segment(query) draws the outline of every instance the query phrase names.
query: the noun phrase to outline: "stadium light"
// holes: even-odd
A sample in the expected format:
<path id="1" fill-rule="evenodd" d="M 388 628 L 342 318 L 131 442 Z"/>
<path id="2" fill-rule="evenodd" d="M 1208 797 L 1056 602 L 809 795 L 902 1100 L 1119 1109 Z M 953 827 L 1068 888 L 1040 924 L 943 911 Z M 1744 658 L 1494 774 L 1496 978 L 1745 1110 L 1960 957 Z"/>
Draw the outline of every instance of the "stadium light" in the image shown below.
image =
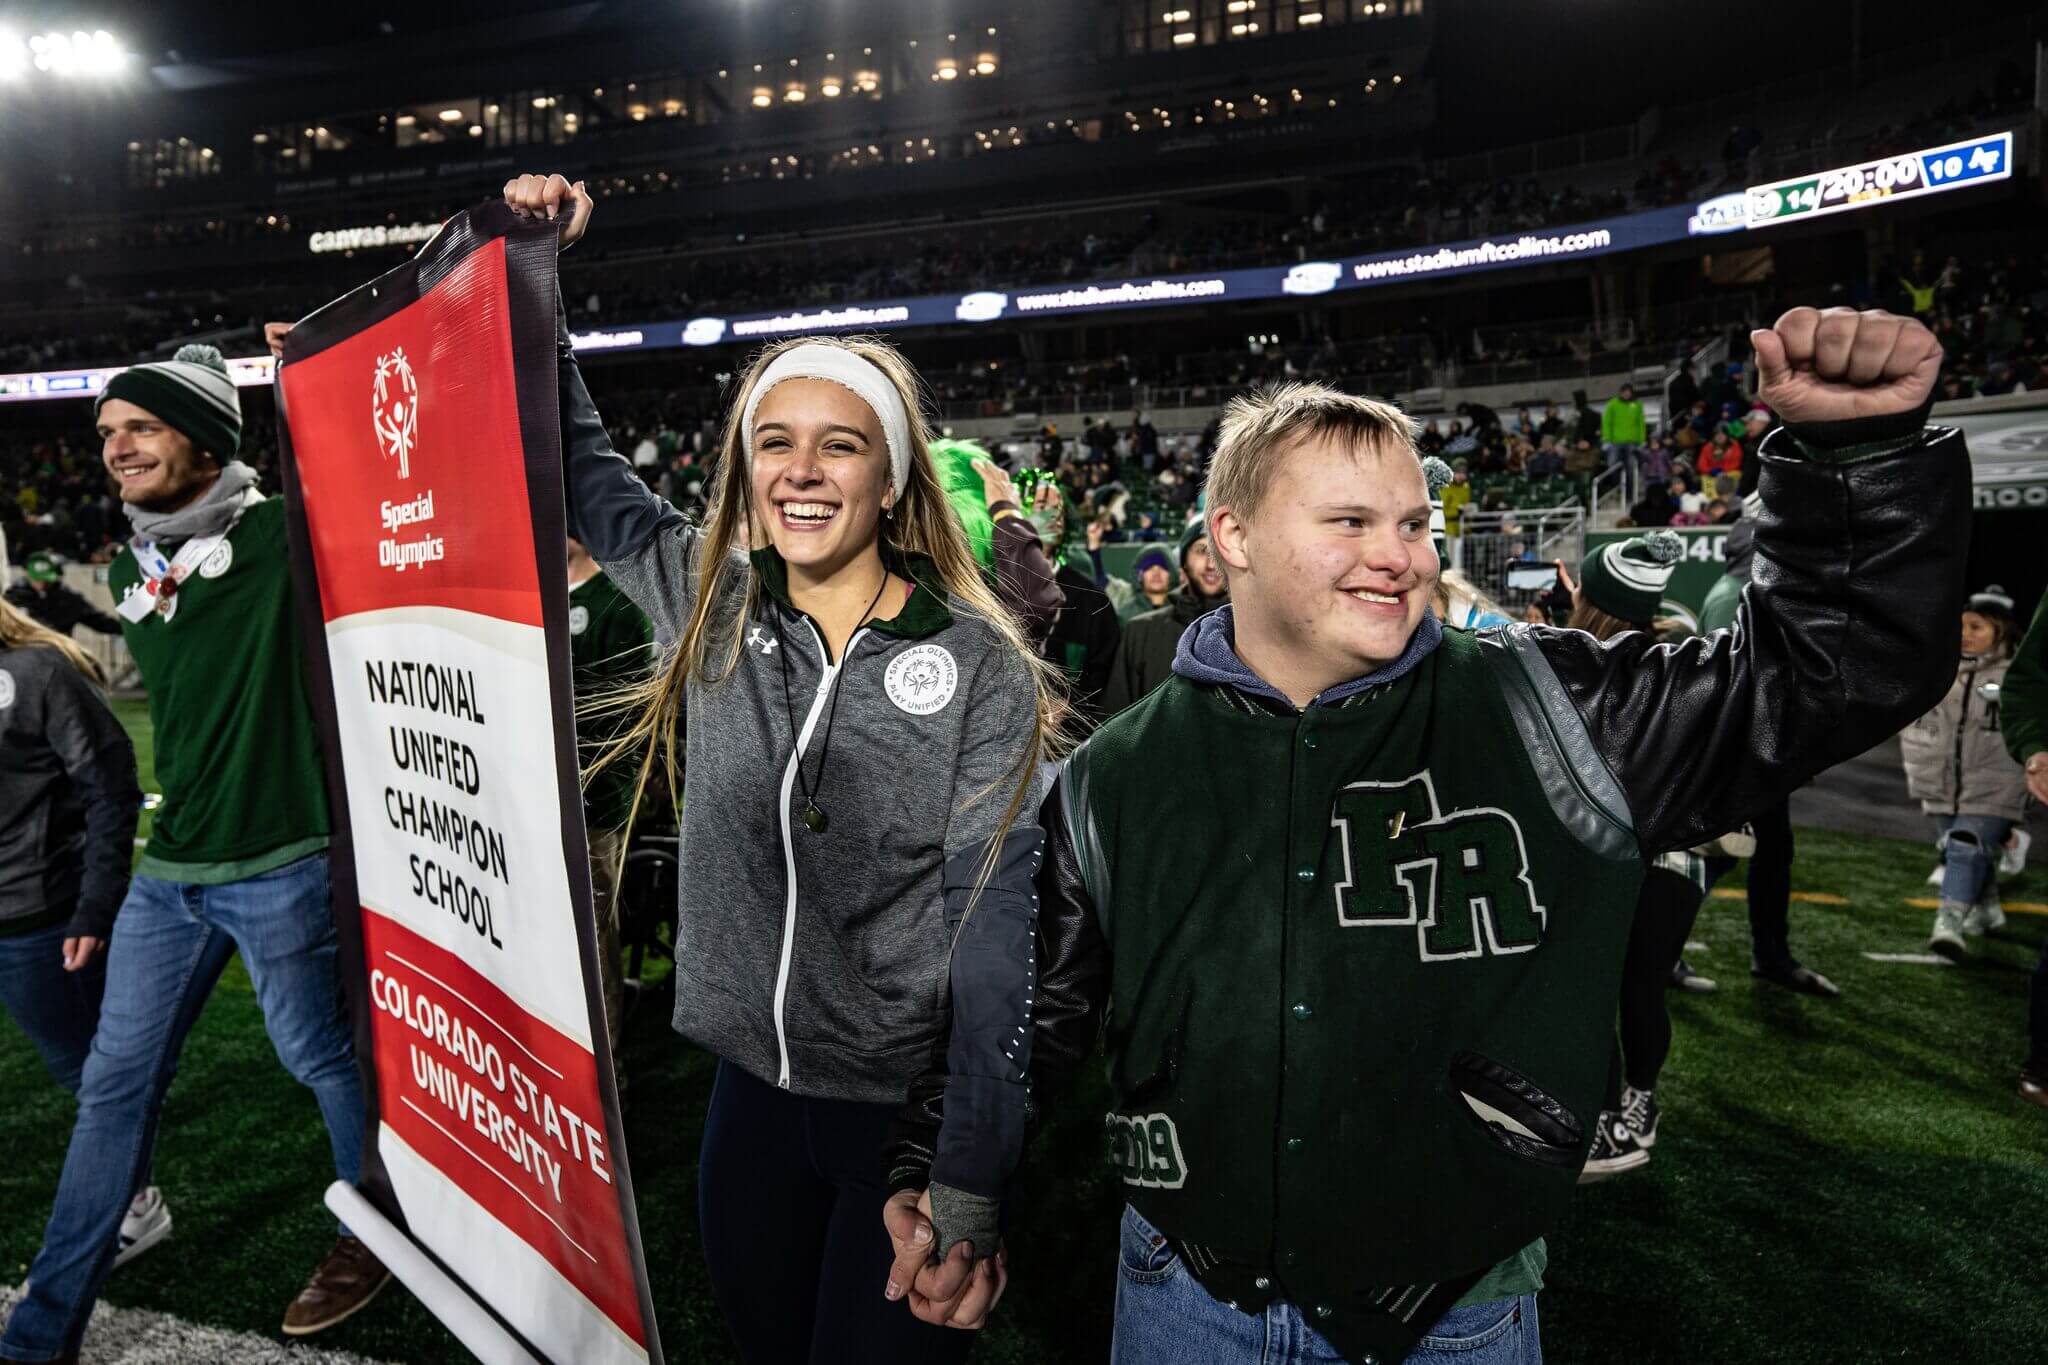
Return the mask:
<path id="1" fill-rule="evenodd" d="M 31 55 L 26 45 L 13 33 L 0 31 L 0 81 L 11 81 L 24 75 L 29 68 Z"/>
<path id="2" fill-rule="evenodd" d="M 453 123 L 461 121 L 464 116 L 462 110 L 455 108 L 450 108 L 439 111 L 438 117 L 442 123 Z"/>
<path id="3" fill-rule="evenodd" d="M 1184 31 L 1174 34 L 1172 40 L 1174 44 L 1183 46 L 1193 44 L 1197 39 L 1197 34 L 1192 31 Z"/>
<path id="4" fill-rule="evenodd" d="M 790 82 L 785 89 L 783 97 L 786 103 L 803 103 L 807 97 L 806 86 L 801 82 Z"/>
<path id="5" fill-rule="evenodd" d="M 766 86 L 755 88 L 750 101 L 755 108 L 768 108 L 773 102 L 773 94 Z"/>
<path id="6" fill-rule="evenodd" d="M 984 53 L 978 56 L 974 69 L 977 74 L 983 76 L 993 75 L 997 68 L 997 62 L 994 54 Z"/>
<path id="7" fill-rule="evenodd" d="M 1322 12 L 1313 12 L 1301 13 L 1297 19 L 1297 23 L 1302 26 L 1311 26 L 1319 24 L 1323 21 L 1324 16 Z"/>
<path id="8" fill-rule="evenodd" d="M 27 45 L 29 59 L 35 68 L 59 77 L 116 75 L 125 65 L 128 56 L 106 30 L 97 30 L 89 34 L 83 31 L 46 33 L 29 38 Z"/>
<path id="9" fill-rule="evenodd" d="M 837 77 L 827 76 L 821 80 L 820 91 L 825 98 L 837 98 L 842 92 L 842 86 Z"/>

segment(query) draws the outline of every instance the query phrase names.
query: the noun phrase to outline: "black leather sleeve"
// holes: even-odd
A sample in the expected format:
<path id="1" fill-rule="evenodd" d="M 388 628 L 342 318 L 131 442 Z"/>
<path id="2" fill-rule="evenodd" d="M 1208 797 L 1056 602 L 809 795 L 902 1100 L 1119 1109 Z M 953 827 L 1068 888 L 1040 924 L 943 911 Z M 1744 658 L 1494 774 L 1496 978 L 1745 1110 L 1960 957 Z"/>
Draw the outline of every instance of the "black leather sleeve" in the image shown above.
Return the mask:
<path id="1" fill-rule="evenodd" d="M 1783 432 L 1763 443 L 1753 573 L 1733 627 L 1669 646 L 1635 631 L 1602 643 L 1579 631 L 1537 629 L 1532 637 L 1627 800 L 1638 842 L 1645 856 L 1689 846 L 1731 829 L 1827 768 L 1875 745 L 1939 702 L 1953 678 L 1972 508 L 1971 468 L 1960 432 L 1931 427 L 1916 437 L 1851 445 L 1835 452 L 1802 448 Z"/>
<path id="2" fill-rule="evenodd" d="M 1040 811 L 1039 822 L 1046 835 L 1046 850 L 1037 875 L 1038 902 L 1033 947 L 1037 968 L 1032 1009 L 1026 1108 L 1027 1143 L 1047 1105 L 1056 1100 L 1095 1049 L 1107 1000 L 1110 956 L 1091 900 L 1082 884 L 1078 857 L 1055 789 Z M 914 1081 L 884 1148 L 890 1191 L 927 1187 L 944 1117 L 951 1037 L 940 1037 L 926 1071 Z"/>
<path id="3" fill-rule="evenodd" d="M 614 450 L 574 357 L 570 334 L 558 292 L 557 303 L 558 383 L 568 530 L 602 564 L 626 560 L 641 550 L 663 526 L 684 521 L 682 513 L 646 486 L 627 459 Z"/>

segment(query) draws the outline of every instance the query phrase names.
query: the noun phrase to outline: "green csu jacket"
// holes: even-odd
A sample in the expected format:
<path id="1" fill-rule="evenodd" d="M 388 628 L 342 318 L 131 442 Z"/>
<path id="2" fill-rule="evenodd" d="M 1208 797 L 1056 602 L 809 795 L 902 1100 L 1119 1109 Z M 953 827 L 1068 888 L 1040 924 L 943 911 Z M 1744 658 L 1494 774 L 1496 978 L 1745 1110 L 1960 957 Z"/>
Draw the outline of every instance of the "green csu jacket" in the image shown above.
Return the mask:
<path id="1" fill-rule="evenodd" d="M 1109 946 L 1109 1146 L 1129 1201 L 1177 1245 L 1182 1270 L 1246 1312 L 1286 1297 L 1352 1361 L 1395 1361 L 1485 1274 L 1555 1226 L 1574 1187 L 1597 1117 L 1629 923 L 1646 859 L 1709 838 L 1926 711 L 1947 688 L 1970 510 L 1968 461 L 1958 434 L 1917 428 L 1847 431 L 1846 449 L 1803 447 L 1788 433 L 1766 445 L 1754 583 L 1732 630 L 1668 645 L 1636 632 L 1602 644 L 1583 632 L 1515 626 L 1474 634 L 1453 630 L 1404 674 L 1333 704 L 1296 711 L 1243 667 L 1241 683 L 1217 680 L 1193 628 L 1171 681 L 1105 725 L 1068 764 L 1041 818 L 1049 844 L 1039 883 L 1040 1000 L 1060 1009 L 1033 1046 L 1047 1054 L 1047 1029 L 1088 1027 L 1066 982 L 1093 980 L 1087 925 Z M 912 1110 L 943 1108 L 943 1084 L 914 1091 Z"/>

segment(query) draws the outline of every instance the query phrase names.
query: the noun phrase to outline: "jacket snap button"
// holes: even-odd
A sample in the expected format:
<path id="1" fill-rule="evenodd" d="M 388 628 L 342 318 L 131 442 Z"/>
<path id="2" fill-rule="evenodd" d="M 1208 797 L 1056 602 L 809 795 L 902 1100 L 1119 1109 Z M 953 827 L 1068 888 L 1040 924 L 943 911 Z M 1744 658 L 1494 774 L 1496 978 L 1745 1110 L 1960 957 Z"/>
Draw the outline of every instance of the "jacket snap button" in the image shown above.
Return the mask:
<path id="1" fill-rule="evenodd" d="M 1314 882 L 1316 876 L 1316 869 L 1311 866 L 1302 866 L 1297 871 L 1297 879 L 1304 883 Z"/>
<path id="2" fill-rule="evenodd" d="M 1304 1140 L 1298 1136 L 1286 1140 L 1286 1150 L 1291 1153 L 1300 1153 L 1304 1147 Z"/>
<path id="3" fill-rule="evenodd" d="M 1313 1014 L 1312 1007 L 1306 1002 L 1297 1002 L 1291 1009 L 1292 1014 L 1299 1020 L 1309 1020 Z"/>
<path id="4" fill-rule="evenodd" d="M 1313 749 L 1317 746 L 1317 737 L 1312 733 L 1303 736 L 1303 743 L 1306 748 Z"/>
<path id="5" fill-rule="evenodd" d="M 1271 1282 L 1269 1278 L 1264 1276 L 1259 1276 L 1254 1281 L 1254 1288 L 1260 1291 L 1268 1291 L 1271 1287 Z"/>
<path id="6" fill-rule="evenodd" d="M 1326 1304 L 1320 1304 L 1315 1307 L 1315 1316 L 1319 1319 L 1327 1319 L 1334 1315 L 1332 1307 Z"/>

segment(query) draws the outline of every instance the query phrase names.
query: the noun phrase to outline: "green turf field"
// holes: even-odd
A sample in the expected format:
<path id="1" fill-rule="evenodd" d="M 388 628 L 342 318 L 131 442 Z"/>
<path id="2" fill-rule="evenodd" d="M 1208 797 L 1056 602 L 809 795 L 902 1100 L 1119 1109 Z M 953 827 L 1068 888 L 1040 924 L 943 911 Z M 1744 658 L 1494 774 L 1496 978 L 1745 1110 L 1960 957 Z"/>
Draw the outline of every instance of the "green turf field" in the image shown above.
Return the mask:
<path id="1" fill-rule="evenodd" d="M 1750 985 L 1742 902 L 1712 899 L 1696 931 L 1695 966 L 1723 983 L 1717 996 L 1674 996 L 1675 1050 L 1658 1091 L 1664 1120 L 1652 1165 L 1582 1192 L 1557 1238 L 1542 1312 L 1547 1353 L 1554 1362 L 2038 1362 L 2048 1321 L 2048 1115 L 2014 1098 L 2028 977 L 2048 916 L 2013 914 L 2011 928 L 1969 969 L 1872 963 L 1862 951 L 1919 952 L 1930 915 L 1901 902 L 1925 894 L 1928 846 L 1803 831 L 1795 886 L 1846 899 L 1846 905 L 1795 904 L 1794 947 L 1846 989 L 1832 1004 Z M 192 1035 L 164 1119 L 155 1172 L 177 1217 L 174 1238 L 112 1279 L 108 1298 L 236 1329 L 269 1332 L 332 1232 L 319 1200 L 330 1165 L 315 1105 L 275 1064 L 245 977 L 232 969 Z M 1098 1156 L 1103 1090 L 1094 1076 L 1040 1137 L 1015 1210 L 1011 1288 L 977 1360 L 989 1363 L 1106 1360 L 1118 1198 Z M 652 997 L 630 1018 L 624 1058 L 634 1078 L 626 1125 L 662 1335 L 671 1361 L 730 1360 L 699 1257 L 694 1212 L 695 1157 L 712 1064 L 668 1031 L 664 1002 Z M 16 1283 L 33 1255 L 69 1127 L 70 1102 L 45 1078 L 20 1034 L 0 1024 L 0 1151 L 0 1261 Z M 455 1343 L 403 1291 L 394 1291 L 322 1342 L 397 1362 L 459 1360 Z M 2007 889 L 2008 901 L 2048 901 L 2048 877 Z M 128 707 L 146 769 L 147 721 Z"/>

